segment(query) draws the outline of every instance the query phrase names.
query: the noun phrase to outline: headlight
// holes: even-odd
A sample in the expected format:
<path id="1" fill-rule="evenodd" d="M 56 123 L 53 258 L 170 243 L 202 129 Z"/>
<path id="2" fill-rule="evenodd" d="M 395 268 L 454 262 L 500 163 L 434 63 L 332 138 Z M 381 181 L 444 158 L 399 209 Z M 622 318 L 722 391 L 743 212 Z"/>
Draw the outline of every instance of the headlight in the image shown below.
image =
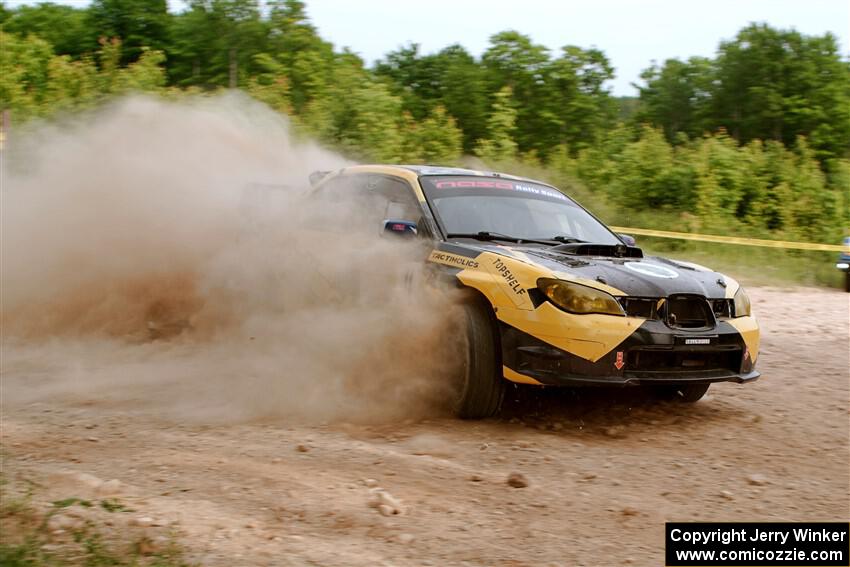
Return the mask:
<path id="1" fill-rule="evenodd" d="M 621 306 L 614 297 L 606 292 L 575 283 L 552 279 L 540 279 L 537 286 L 547 298 L 557 306 L 566 311 L 578 314 L 584 314 L 597 313 L 624 316 L 625 314 Z"/>
<path id="2" fill-rule="evenodd" d="M 734 316 L 737 317 L 747 316 L 751 315 L 751 303 L 742 286 L 740 287 L 734 297 Z"/>
<path id="3" fill-rule="evenodd" d="M 849 267 L 850 269 L 850 263 L 844 262 L 838 262 L 835 267 L 841 270 L 848 270 Z"/>

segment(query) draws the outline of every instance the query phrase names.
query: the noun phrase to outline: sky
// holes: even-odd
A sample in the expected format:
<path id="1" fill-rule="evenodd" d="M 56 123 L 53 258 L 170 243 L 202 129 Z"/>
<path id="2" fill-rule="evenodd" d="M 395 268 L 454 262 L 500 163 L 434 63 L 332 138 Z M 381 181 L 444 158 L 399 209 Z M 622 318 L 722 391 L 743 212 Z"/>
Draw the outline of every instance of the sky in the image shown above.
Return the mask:
<path id="1" fill-rule="evenodd" d="M 471 0 L 306 0 L 308 16 L 323 37 L 339 48 L 347 47 L 362 56 L 369 65 L 387 53 L 410 43 L 418 43 L 422 53 L 434 52 L 457 42 L 478 57 L 486 50 L 489 37 L 500 31 L 515 29 L 557 53 L 565 45 L 600 48 L 615 67 L 616 79 L 609 84 L 616 96 L 637 95 L 631 84 L 639 81 L 639 74 L 654 61 L 661 63 L 668 58 L 712 57 L 722 40 L 732 39 L 740 29 L 752 22 L 766 23 L 777 28 L 792 28 L 809 35 L 835 34 L 845 58 L 850 56 L 850 0 Z M 179 11 L 186 5 L 182 0 L 168 0 L 171 11 Z M 6 0 L 7 7 L 36 3 L 28 0 Z M 85 6 L 88 0 L 53 0 L 64 4 Z"/>

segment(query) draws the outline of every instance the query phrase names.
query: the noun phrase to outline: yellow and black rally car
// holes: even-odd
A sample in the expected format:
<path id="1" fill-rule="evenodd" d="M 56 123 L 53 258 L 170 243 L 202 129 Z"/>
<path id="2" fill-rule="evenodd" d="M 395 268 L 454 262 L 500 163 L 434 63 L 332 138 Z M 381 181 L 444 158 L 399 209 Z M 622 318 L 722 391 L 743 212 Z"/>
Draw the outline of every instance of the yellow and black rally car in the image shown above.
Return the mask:
<path id="1" fill-rule="evenodd" d="M 382 231 L 421 240 L 428 245 L 428 266 L 442 280 L 467 292 L 464 308 L 466 324 L 464 371 L 457 381 L 454 407 L 461 417 L 485 417 L 499 410 L 507 382 L 552 386 L 607 386 L 648 385 L 667 397 L 689 402 L 698 401 L 714 381 L 750 382 L 760 377 L 755 368 L 759 345 L 759 329 L 745 291 L 734 279 L 695 264 L 644 255 L 629 236 L 615 234 L 594 216 L 556 188 L 540 182 L 508 175 L 444 167 L 364 165 L 311 175 L 312 191 L 329 196 L 343 192 L 363 193 Z"/>

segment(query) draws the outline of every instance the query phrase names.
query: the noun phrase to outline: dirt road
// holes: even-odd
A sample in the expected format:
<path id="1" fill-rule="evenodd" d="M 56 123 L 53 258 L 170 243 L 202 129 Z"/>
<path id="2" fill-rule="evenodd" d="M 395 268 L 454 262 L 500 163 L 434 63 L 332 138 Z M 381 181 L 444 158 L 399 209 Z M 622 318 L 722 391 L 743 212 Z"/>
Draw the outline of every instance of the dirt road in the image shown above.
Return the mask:
<path id="1" fill-rule="evenodd" d="M 186 550 L 185 560 L 202 565 L 663 565 L 663 522 L 681 520 L 748 521 L 845 520 L 850 516 L 848 422 L 849 367 L 848 294 L 824 290 L 751 289 L 754 306 L 764 330 L 759 368 L 764 375 L 755 385 L 713 385 L 706 399 L 689 407 L 656 403 L 638 393 L 589 391 L 515 396 L 502 419 L 466 423 L 445 417 L 366 425 L 336 422 L 310 424 L 287 418 L 249 420 L 182 419 L 154 403 L 169 396 L 168 380 L 157 383 L 157 392 L 133 387 L 101 397 L 96 389 L 69 395 L 88 370 L 81 361 L 49 359 L 4 365 L 2 421 L 3 475 L 11 492 L 31 485 L 34 508 L 46 511 L 52 501 L 70 498 L 114 502 L 119 511 L 69 506 L 67 523 L 53 525 L 52 545 L 60 549 L 75 521 L 100 521 L 109 534 L 143 536 L 155 547 L 171 536 Z M 512 472 L 522 474 L 528 486 L 514 488 L 505 481 Z M 385 489 L 384 508 L 373 507 L 379 488 Z"/>

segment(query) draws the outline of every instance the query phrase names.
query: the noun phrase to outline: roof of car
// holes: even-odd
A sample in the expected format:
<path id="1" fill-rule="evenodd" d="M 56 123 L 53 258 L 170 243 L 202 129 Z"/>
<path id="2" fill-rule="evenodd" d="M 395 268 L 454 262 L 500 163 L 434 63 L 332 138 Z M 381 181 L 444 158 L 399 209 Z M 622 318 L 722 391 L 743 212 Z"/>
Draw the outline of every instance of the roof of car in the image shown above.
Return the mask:
<path id="1" fill-rule="evenodd" d="M 523 177 L 498 172 L 477 170 L 454 167 L 449 167 L 434 165 L 412 165 L 390 164 L 364 164 L 364 165 L 345 167 L 345 171 L 361 169 L 367 171 L 371 168 L 396 168 L 410 171 L 419 176 L 446 175 L 495 177 L 539 183 L 549 185 L 546 183 Z"/>

